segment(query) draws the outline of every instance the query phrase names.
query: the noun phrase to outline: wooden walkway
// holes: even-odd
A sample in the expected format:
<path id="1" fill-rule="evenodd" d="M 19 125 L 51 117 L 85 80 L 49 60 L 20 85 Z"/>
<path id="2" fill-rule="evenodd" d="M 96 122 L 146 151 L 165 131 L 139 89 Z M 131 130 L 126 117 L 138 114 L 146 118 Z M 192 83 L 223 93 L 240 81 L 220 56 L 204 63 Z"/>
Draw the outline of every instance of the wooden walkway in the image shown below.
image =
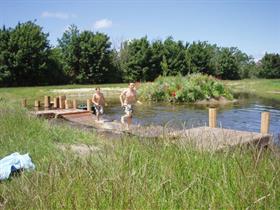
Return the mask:
<path id="1" fill-rule="evenodd" d="M 220 128 L 200 127 L 182 130 L 177 130 L 160 126 L 140 126 L 132 125 L 130 130 L 128 132 L 121 123 L 117 121 L 104 120 L 103 122 L 98 122 L 95 117 L 88 111 L 77 109 L 57 110 L 44 110 L 31 112 L 37 116 L 43 116 L 47 118 L 62 118 L 66 120 L 80 125 L 89 126 L 97 129 L 109 131 L 115 133 L 121 133 L 148 138 L 161 138 L 166 137 L 179 144 L 187 144 L 192 143 L 197 149 L 214 151 L 224 149 L 224 148 L 242 145 L 248 145 L 252 144 L 262 146 L 268 145 L 272 138 L 271 134 L 265 134 Z"/>

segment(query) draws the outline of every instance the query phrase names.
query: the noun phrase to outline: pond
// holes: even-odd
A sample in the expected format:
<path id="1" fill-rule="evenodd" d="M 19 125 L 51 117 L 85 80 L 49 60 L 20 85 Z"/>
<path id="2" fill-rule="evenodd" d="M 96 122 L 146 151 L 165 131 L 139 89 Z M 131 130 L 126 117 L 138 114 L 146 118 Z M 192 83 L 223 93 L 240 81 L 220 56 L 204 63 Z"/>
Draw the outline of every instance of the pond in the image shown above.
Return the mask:
<path id="1" fill-rule="evenodd" d="M 216 107 L 218 108 L 217 118 L 218 126 L 220 127 L 233 129 L 247 131 L 259 132 L 260 130 L 261 112 L 266 111 L 270 112 L 271 116 L 270 125 L 270 131 L 278 140 L 280 133 L 280 102 L 272 99 L 266 99 L 247 94 L 237 94 L 238 103 Z M 194 127 L 200 126 L 208 124 L 208 107 L 200 105 L 182 104 L 154 103 L 147 103 L 143 105 L 137 105 L 134 114 L 133 122 L 141 125 L 156 124 L 175 127 L 177 128 Z M 118 121 L 123 113 L 119 101 L 112 101 L 106 109 L 106 116 L 110 118 Z"/>
<path id="2" fill-rule="evenodd" d="M 278 141 L 280 137 L 280 102 L 272 99 L 261 98 L 254 95 L 244 93 L 240 93 L 234 97 L 238 99 L 238 103 L 228 105 L 218 106 L 217 121 L 219 127 L 246 131 L 259 132 L 260 130 L 261 112 L 266 111 L 270 112 L 271 116 L 270 125 L 270 132 L 274 135 L 276 140 Z M 157 103 L 145 103 L 142 105 L 137 105 L 134 114 L 133 123 L 143 125 L 155 124 L 157 125 L 170 126 L 178 128 L 185 128 L 201 126 L 208 124 L 208 107 L 203 105 L 183 104 Z M 108 106 L 105 110 L 106 114 L 105 117 L 114 120 L 119 120 L 123 114 L 118 97 L 117 97 L 121 91 L 120 89 L 111 96 L 104 94 L 108 99 Z M 67 98 L 71 99 L 75 98 L 76 99 L 85 101 L 86 98 L 90 98 L 92 91 L 91 92 L 81 93 L 68 93 Z"/>

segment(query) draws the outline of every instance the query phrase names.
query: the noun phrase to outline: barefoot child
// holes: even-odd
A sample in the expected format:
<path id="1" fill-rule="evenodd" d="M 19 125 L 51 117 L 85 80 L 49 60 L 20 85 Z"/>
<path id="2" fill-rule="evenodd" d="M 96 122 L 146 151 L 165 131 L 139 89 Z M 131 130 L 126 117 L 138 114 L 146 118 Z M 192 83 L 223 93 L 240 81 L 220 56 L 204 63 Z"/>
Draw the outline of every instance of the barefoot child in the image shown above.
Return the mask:
<path id="1" fill-rule="evenodd" d="M 130 83 L 127 89 L 122 92 L 120 96 L 120 100 L 122 108 L 124 109 L 125 115 L 122 116 L 121 119 L 122 124 L 125 124 L 125 121 L 127 121 L 126 125 L 128 130 L 130 125 L 131 125 L 132 121 L 133 105 L 136 103 L 143 104 L 139 101 L 137 101 L 137 98 L 135 85 L 134 83 Z"/>
<path id="2" fill-rule="evenodd" d="M 99 87 L 98 87 L 94 90 L 96 90 L 96 93 L 93 95 L 92 100 L 94 107 L 97 119 L 99 122 L 100 117 L 104 112 L 105 100 L 104 96 L 101 92 Z"/>

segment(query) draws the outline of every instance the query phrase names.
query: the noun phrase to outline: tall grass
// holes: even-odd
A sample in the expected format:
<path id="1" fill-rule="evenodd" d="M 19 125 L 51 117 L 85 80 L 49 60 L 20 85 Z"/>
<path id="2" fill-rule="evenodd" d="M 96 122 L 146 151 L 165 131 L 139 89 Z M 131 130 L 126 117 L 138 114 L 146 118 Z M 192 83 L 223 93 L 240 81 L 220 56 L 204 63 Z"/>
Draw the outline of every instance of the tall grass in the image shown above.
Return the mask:
<path id="1" fill-rule="evenodd" d="M 0 103 L 0 157 L 15 151 L 23 153 L 29 152 L 36 166 L 36 170 L 0 183 L 0 208 L 11 209 L 124 209 L 243 209 L 277 209 L 280 205 L 279 195 L 280 191 L 280 159 L 277 153 L 270 149 L 261 151 L 254 148 L 230 150 L 218 153 L 200 152 L 189 146 L 184 147 L 171 143 L 168 139 L 156 140 L 126 137 L 118 141 L 106 141 L 94 133 L 81 131 L 65 126 L 59 127 L 50 125 L 44 120 L 34 118 L 28 115 L 26 111 L 14 106 L 10 107 L 4 103 Z M 68 144 L 73 143 L 82 143 L 93 144 L 102 150 L 82 159 L 69 152 L 61 152 L 56 146 L 57 142 Z"/>
<path id="2" fill-rule="evenodd" d="M 156 79 L 153 83 L 148 83 L 142 86 L 140 90 L 140 96 L 143 100 L 162 101 L 185 102 L 195 102 L 201 100 L 214 98 L 219 99 L 220 97 L 224 97 L 232 101 L 233 96 L 230 90 L 220 81 L 216 79 L 211 76 L 203 75 L 198 73 L 196 74 L 191 74 L 185 77 L 179 76 L 160 77 Z"/>

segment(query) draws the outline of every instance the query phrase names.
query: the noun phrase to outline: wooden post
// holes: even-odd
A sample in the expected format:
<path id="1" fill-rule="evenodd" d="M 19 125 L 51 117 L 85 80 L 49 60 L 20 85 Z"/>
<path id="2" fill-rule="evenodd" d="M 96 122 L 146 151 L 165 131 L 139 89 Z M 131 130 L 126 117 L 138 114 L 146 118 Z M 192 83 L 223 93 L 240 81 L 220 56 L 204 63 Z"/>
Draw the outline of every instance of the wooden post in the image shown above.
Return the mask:
<path id="1" fill-rule="evenodd" d="M 92 104 L 91 99 L 87 99 L 87 111 L 91 111 L 91 106 Z"/>
<path id="2" fill-rule="evenodd" d="M 261 115 L 261 128 L 260 130 L 262 134 L 267 134 L 269 133 L 270 121 L 270 113 L 268 112 L 262 112 Z"/>
<path id="3" fill-rule="evenodd" d="M 59 98 L 58 97 L 54 97 L 53 101 L 54 99 L 54 103 L 53 108 L 59 108 Z"/>
<path id="4" fill-rule="evenodd" d="M 216 120 L 217 116 L 217 112 L 216 108 L 209 108 L 209 127 L 212 128 L 216 128 L 217 122 L 217 118 Z"/>
<path id="5" fill-rule="evenodd" d="M 65 108 L 65 104 L 66 96 L 59 96 L 59 107 L 60 109 L 64 109 Z"/>
<path id="6" fill-rule="evenodd" d="M 35 100 L 34 106 L 36 107 L 40 107 L 40 101 L 39 100 Z"/>
<path id="7" fill-rule="evenodd" d="M 69 100 L 65 100 L 65 109 L 70 109 L 71 107 L 71 101 Z"/>
<path id="8" fill-rule="evenodd" d="M 50 96 L 45 96 L 44 99 L 44 106 L 45 108 L 49 108 L 50 106 Z"/>
<path id="9" fill-rule="evenodd" d="M 25 99 L 23 99 L 21 103 L 22 107 L 24 107 L 24 109 L 27 105 L 27 100 Z"/>
<path id="10" fill-rule="evenodd" d="M 73 105 L 73 109 L 77 109 L 77 103 L 76 99 L 73 99 L 72 103 Z"/>

